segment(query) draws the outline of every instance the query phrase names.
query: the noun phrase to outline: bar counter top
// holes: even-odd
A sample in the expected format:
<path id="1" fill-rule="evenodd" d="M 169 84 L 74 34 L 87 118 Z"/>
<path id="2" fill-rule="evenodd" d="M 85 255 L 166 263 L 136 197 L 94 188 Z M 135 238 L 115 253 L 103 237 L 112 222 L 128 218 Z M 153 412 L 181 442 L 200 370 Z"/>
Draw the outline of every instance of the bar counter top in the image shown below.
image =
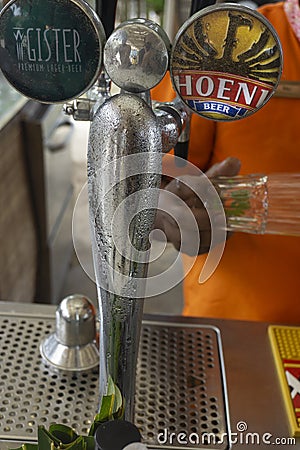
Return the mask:
<path id="1" fill-rule="evenodd" d="M 229 411 L 229 419 L 233 442 L 232 448 L 237 450 L 250 448 L 256 449 L 279 448 L 300 449 L 300 439 L 289 441 L 291 434 L 285 407 L 268 335 L 268 324 L 254 322 L 180 317 L 168 316 L 145 315 L 145 321 L 182 324 L 182 326 L 189 324 L 197 324 L 214 326 L 220 329 L 227 384 Z M 19 314 L 30 315 L 33 311 L 41 316 L 55 315 L 55 305 L 23 304 L 0 302 L 0 314 Z M 246 432 L 255 433 L 259 438 L 259 442 L 243 442 Z M 8 448 L 2 445 L 0 439 L 0 450 Z"/>

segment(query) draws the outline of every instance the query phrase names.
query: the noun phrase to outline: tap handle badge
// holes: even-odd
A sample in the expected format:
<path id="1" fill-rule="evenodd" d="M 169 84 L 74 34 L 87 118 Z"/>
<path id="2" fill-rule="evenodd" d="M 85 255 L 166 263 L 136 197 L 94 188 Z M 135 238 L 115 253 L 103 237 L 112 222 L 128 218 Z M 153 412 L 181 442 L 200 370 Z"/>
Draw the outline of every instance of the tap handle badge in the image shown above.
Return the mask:
<path id="1" fill-rule="evenodd" d="M 210 6 L 193 15 L 179 30 L 175 38 L 171 56 L 170 68 L 173 85 L 177 93 L 187 106 L 194 112 L 208 119 L 224 121 L 230 121 L 239 119 L 249 116 L 265 105 L 276 90 L 282 71 L 282 53 L 280 41 L 272 25 L 259 13 L 247 7 L 231 4 L 221 4 L 214 6 Z"/>
<path id="2" fill-rule="evenodd" d="M 164 30 L 155 23 L 146 19 L 134 19 L 123 23 L 110 35 L 104 47 L 105 32 L 99 17 L 85 0 L 12 0 L 0 11 L 0 66 L 4 75 L 13 87 L 27 97 L 45 103 L 63 103 L 84 93 L 95 83 L 101 71 L 102 59 L 107 73 L 115 84 L 125 91 L 139 93 L 150 90 L 160 82 L 169 67 L 170 42 Z M 271 24 L 259 13 L 249 8 L 232 4 L 219 4 L 202 9 L 185 22 L 176 35 L 171 55 L 170 71 L 173 84 L 178 95 L 191 110 L 209 119 L 228 121 L 247 117 L 263 106 L 273 94 L 279 82 L 282 69 L 282 52 L 280 42 Z"/>
<path id="3" fill-rule="evenodd" d="M 84 0 L 20 0 L 11 0 L 0 12 L 0 66 L 4 75 L 12 86 L 23 95 L 43 103 L 63 103 L 82 94 L 92 86 L 98 77 L 101 69 L 103 48 L 105 37 L 105 33 L 100 20 L 91 7 Z"/>

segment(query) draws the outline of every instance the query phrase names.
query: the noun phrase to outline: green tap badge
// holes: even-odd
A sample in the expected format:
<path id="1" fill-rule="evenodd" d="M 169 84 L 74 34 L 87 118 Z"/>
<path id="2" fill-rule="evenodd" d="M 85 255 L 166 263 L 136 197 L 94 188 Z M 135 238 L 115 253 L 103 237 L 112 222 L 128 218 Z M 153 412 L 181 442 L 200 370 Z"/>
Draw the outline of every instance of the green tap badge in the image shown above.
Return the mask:
<path id="1" fill-rule="evenodd" d="M 83 0 L 12 0 L 2 9 L 0 17 L 0 65 L 4 75 L 14 88 L 26 96 L 42 102 L 49 103 L 63 102 L 79 95 L 86 91 L 95 81 L 100 71 L 103 45 L 105 36 L 102 24 L 92 9 Z"/>

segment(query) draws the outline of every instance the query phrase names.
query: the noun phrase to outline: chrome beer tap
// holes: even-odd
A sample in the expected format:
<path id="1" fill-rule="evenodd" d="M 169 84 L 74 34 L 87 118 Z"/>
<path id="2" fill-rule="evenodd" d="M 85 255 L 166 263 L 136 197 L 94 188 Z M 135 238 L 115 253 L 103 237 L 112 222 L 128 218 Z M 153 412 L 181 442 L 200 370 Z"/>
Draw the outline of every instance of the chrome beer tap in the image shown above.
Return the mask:
<path id="1" fill-rule="evenodd" d="M 43 4 L 43 12 L 38 0 L 16 0 L 1 10 L 0 34 L 1 38 L 1 68 L 8 81 L 24 95 L 43 103 L 65 103 L 65 111 L 76 119 L 91 121 L 88 155 L 88 172 L 89 200 L 94 262 L 98 288 L 100 327 L 100 396 L 99 405 L 113 393 L 118 398 L 116 415 L 132 421 L 133 417 L 134 380 L 149 255 L 149 235 L 153 226 L 157 205 L 161 171 L 161 154 L 173 146 L 181 132 L 186 114 L 183 107 L 177 111 L 173 104 L 159 109 L 156 115 L 153 111 L 149 92 L 162 78 L 168 69 L 170 45 L 164 32 L 155 23 L 140 18 L 124 24 L 111 34 L 104 49 L 105 31 L 97 14 L 83 0 L 46 0 Z M 120 89 L 122 93 L 111 96 L 110 91 L 110 78 Z M 15 14 L 16 7 L 20 13 Z"/>
<path id="2" fill-rule="evenodd" d="M 216 12 L 214 7 L 210 7 L 191 17 L 178 32 L 172 50 L 170 67 L 168 62 L 170 50 L 168 40 L 162 29 L 152 22 L 144 19 L 130 20 L 121 24 L 109 37 L 104 47 L 103 62 L 107 75 L 120 89 L 120 93 L 103 102 L 95 111 L 91 125 L 88 154 L 88 174 L 90 213 L 94 261 L 98 290 L 100 321 L 100 405 L 108 395 L 112 385 L 120 399 L 116 415 L 123 409 L 125 419 L 133 421 L 134 380 L 149 255 L 148 237 L 153 227 L 159 192 L 162 154 L 188 136 L 191 111 L 213 120 L 236 120 L 251 114 L 265 103 L 275 90 L 280 72 L 280 45 L 272 31 L 265 24 L 255 36 L 258 44 L 254 43 L 239 56 L 244 62 L 247 53 L 255 59 L 255 52 L 262 49 L 267 34 L 272 51 L 266 49 L 265 58 L 278 59 L 278 68 L 270 74 L 269 82 L 263 84 L 250 73 L 248 85 L 245 79 L 245 72 L 239 73 L 241 65 L 233 59 L 234 51 L 222 54 L 230 45 L 230 39 L 235 49 L 237 33 L 250 31 L 255 20 L 260 20 L 255 12 L 231 5 L 220 5 Z M 163 78 L 169 66 L 177 97 L 172 103 L 151 103 L 150 90 Z M 214 33 L 209 30 L 221 14 L 228 25 L 221 38 L 219 25 Z M 224 55 L 231 59 L 224 65 Z M 226 71 L 231 67 L 232 74 Z"/>
<path id="3" fill-rule="evenodd" d="M 105 31 L 97 14 L 82 0 L 44 0 L 42 7 L 39 0 L 13 0 L 0 11 L 1 68 L 8 81 L 24 95 L 44 103 L 66 103 L 65 111 L 76 119 L 91 121 L 88 149 L 88 174 L 89 212 L 94 264 L 98 291 L 100 328 L 99 338 L 100 354 L 100 392 L 99 407 L 109 404 L 110 418 L 134 419 L 134 402 L 135 372 L 150 249 L 149 237 L 153 228 L 158 201 L 163 153 L 168 151 L 187 133 L 190 113 L 196 113 L 210 120 L 238 120 L 251 114 L 264 105 L 276 89 L 280 77 L 282 60 L 280 44 L 275 32 L 262 16 L 248 8 L 230 4 L 222 4 L 203 9 L 186 21 L 177 33 L 172 48 L 164 31 L 154 22 L 144 19 L 135 19 L 123 23 L 110 34 L 105 44 Z M 169 68 L 177 98 L 172 103 L 152 103 L 150 92 L 163 78 Z M 120 93 L 111 96 L 110 87 L 111 80 L 120 89 Z M 226 44 L 227 62 L 223 59 Z"/>
<path id="4" fill-rule="evenodd" d="M 100 391 L 102 395 L 100 406 L 109 392 L 109 386 L 113 385 L 120 395 L 120 408 L 124 408 L 124 418 L 133 422 L 133 404 L 137 355 L 149 256 L 149 235 L 153 227 L 158 202 L 162 153 L 169 150 L 176 142 L 181 132 L 186 108 L 176 109 L 174 105 L 166 105 L 157 111 L 153 110 L 149 91 L 162 79 L 168 68 L 170 43 L 162 30 L 152 22 L 142 18 L 122 23 L 110 36 L 104 48 L 104 67 L 109 77 L 120 89 L 120 93 L 111 97 L 96 110 L 91 125 L 88 152 L 88 182 L 94 262 L 98 289 L 100 324 Z"/>

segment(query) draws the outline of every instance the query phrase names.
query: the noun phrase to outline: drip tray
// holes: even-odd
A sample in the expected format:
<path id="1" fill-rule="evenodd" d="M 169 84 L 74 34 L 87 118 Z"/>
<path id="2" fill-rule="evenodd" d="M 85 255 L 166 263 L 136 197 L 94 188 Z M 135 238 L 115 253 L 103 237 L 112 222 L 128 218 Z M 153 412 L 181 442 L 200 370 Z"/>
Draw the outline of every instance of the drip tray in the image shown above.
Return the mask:
<path id="1" fill-rule="evenodd" d="M 135 412 L 135 423 L 140 429 L 146 443 L 152 448 L 178 448 L 193 449 L 205 448 L 224 449 L 228 448 L 228 429 L 227 398 L 225 385 L 223 361 L 219 330 L 214 327 L 195 325 L 174 324 L 159 322 L 143 322 L 142 334 L 137 371 L 137 382 Z"/>
<path id="2" fill-rule="evenodd" d="M 209 326 L 144 321 L 143 324 L 137 372 L 135 412 L 135 423 L 140 429 L 146 444 L 152 449 L 201 449 L 228 449 L 229 426 L 226 389 L 222 351 L 219 330 Z M 98 370 L 82 374 L 56 373 L 48 369 L 42 362 L 39 351 L 40 340 L 55 329 L 55 317 L 46 316 L 10 314 L 0 314 L 0 450 L 16 447 L 21 443 L 36 441 L 37 427 L 40 423 L 47 428 L 51 423 L 58 422 L 73 427 L 77 433 L 86 434 L 92 422 L 98 406 Z"/>

